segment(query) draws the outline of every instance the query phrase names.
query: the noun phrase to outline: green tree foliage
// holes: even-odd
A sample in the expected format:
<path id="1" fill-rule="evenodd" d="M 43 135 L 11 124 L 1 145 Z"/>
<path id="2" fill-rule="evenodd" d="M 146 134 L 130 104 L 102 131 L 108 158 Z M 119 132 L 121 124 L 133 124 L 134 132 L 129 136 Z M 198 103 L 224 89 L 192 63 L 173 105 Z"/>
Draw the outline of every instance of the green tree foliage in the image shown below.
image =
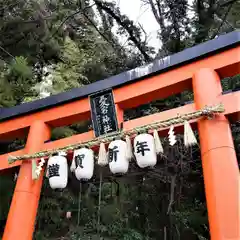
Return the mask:
<path id="1" fill-rule="evenodd" d="M 5 1 L 1 1 L 0 5 L 1 17 L 1 21 L 0 26 L 1 30 L 0 45 L 6 50 L 0 55 L 6 58 L 12 58 L 8 53 L 15 56 L 22 56 L 27 57 L 30 62 L 35 62 L 39 60 L 39 59 L 50 60 L 53 58 L 57 58 L 59 44 L 54 38 L 50 38 L 51 24 L 49 24 L 50 19 L 54 17 L 51 13 L 51 9 L 46 9 L 43 1 L 27 1 L 21 0 L 17 1 L 11 0 Z"/>
<path id="2" fill-rule="evenodd" d="M 86 59 L 87 59 L 83 51 L 82 52 L 75 43 L 76 42 L 72 41 L 69 37 L 66 37 L 65 40 L 63 47 L 62 54 L 62 62 L 57 63 L 52 73 L 53 89 L 54 93 L 57 93 L 72 89 L 73 88 L 80 87 L 82 82 L 87 81 L 87 77 L 86 77 L 82 74 L 84 71 Z"/>
<path id="3" fill-rule="evenodd" d="M 31 85 L 33 81 L 32 78 L 33 76 L 31 67 L 28 64 L 27 59 L 21 56 L 17 57 L 16 57 L 11 60 L 10 64 L 3 64 L 2 67 L 3 72 L 1 74 L 0 84 L 2 85 L 1 92 L 2 90 L 2 94 L 0 94 L 0 103 L 3 107 L 7 107 L 15 105 L 21 103 L 23 99 L 25 94 L 27 93 L 29 89 L 29 85 Z"/>

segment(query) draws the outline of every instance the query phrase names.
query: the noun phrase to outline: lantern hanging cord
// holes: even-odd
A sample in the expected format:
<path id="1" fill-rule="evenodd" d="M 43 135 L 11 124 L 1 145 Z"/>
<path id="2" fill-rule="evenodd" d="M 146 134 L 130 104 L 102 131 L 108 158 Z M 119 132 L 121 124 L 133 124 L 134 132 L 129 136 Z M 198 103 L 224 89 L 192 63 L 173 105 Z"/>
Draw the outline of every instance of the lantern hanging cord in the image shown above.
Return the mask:
<path id="1" fill-rule="evenodd" d="M 34 159 L 44 157 L 48 157 L 59 152 L 64 151 L 64 152 L 68 151 L 72 151 L 80 148 L 87 147 L 91 148 L 98 145 L 102 142 L 107 143 L 113 141 L 117 137 L 125 137 L 126 135 L 131 136 L 135 134 L 142 133 L 151 130 L 165 128 L 169 127 L 172 125 L 181 124 L 185 122 L 183 121 L 188 121 L 202 117 L 206 117 L 211 118 L 214 114 L 223 113 L 225 109 L 222 103 L 214 106 L 205 106 L 202 110 L 198 110 L 193 112 L 181 115 L 177 115 L 176 117 L 161 121 L 158 121 L 151 124 L 145 125 L 126 131 L 116 132 L 104 135 L 98 138 L 85 142 L 69 145 L 61 148 L 48 150 L 46 151 L 42 151 L 32 154 L 28 154 L 20 156 L 13 156 L 9 155 L 8 160 L 9 164 L 11 164 L 18 160 L 23 160 Z"/>
<path id="2" fill-rule="evenodd" d="M 100 177 L 99 188 L 99 192 L 98 205 L 97 220 L 97 233 L 99 236 L 100 238 L 100 222 L 101 218 L 100 220 L 101 216 L 101 205 L 102 189 L 102 169 L 100 169 Z"/>
<path id="3" fill-rule="evenodd" d="M 82 183 L 80 180 L 80 186 L 79 184 L 80 189 L 79 187 L 79 192 L 78 207 L 78 214 L 77 225 L 79 226 L 80 223 L 81 209 L 82 193 Z"/>

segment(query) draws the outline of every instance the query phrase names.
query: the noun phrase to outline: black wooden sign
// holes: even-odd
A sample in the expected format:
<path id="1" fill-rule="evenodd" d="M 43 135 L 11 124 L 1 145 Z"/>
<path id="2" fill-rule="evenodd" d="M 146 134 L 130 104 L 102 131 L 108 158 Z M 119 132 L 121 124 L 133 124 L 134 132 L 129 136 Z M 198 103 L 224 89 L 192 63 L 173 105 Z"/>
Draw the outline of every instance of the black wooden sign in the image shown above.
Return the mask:
<path id="1" fill-rule="evenodd" d="M 90 95 L 91 112 L 93 128 L 95 133 L 95 137 L 109 133 L 113 132 L 118 131 L 118 123 L 116 113 L 115 105 L 113 97 L 113 94 L 111 89 L 107 89 L 107 90 L 102 91 L 92 95 Z"/>

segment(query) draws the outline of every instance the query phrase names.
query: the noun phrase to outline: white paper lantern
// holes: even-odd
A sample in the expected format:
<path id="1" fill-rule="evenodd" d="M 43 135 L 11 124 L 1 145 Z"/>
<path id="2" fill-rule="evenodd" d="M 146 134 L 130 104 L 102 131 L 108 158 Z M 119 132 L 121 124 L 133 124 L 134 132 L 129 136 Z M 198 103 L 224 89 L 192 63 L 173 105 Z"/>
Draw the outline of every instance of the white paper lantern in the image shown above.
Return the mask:
<path id="1" fill-rule="evenodd" d="M 157 156 L 155 148 L 154 138 L 152 135 L 148 134 L 141 134 L 137 136 L 136 136 L 134 140 L 134 154 L 136 158 L 137 163 L 140 168 L 151 167 L 156 165 L 157 161 Z"/>
<path id="2" fill-rule="evenodd" d="M 61 189 L 66 187 L 67 186 L 68 178 L 68 166 L 66 157 L 62 156 L 63 155 L 59 155 L 57 156 L 53 156 L 49 158 L 47 166 L 47 175 L 49 179 L 49 183 L 51 188 L 54 189 Z"/>
<path id="3" fill-rule="evenodd" d="M 125 141 L 121 140 L 114 140 L 109 144 L 108 151 L 108 156 L 110 171 L 114 174 L 123 174 L 127 172 L 128 171 L 129 163 L 128 159 L 127 158 L 127 145 Z"/>
<path id="4" fill-rule="evenodd" d="M 73 161 L 75 168 L 74 173 L 75 171 L 75 175 L 78 180 L 88 180 L 92 178 L 94 169 L 94 154 L 92 150 L 87 148 L 82 148 L 74 151 Z"/>

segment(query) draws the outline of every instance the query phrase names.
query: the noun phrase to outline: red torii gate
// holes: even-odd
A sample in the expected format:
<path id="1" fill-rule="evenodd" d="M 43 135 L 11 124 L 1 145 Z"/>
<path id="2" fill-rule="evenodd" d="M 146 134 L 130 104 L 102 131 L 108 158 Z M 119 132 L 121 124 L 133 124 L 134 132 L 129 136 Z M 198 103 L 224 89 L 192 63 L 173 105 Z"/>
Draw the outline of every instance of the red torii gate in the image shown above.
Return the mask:
<path id="1" fill-rule="evenodd" d="M 12 167 L 21 166 L 13 197 L 4 233 L 3 240 L 28 240 L 32 239 L 43 177 L 43 173 L 38 181 L 32 181 L 32 168 L 30 160 L 18 161 L 13 164 L 9 165 L 7 160 L 9 155 L 31 154 L 40 151 L 58 148 L 78 142 L 87 141 L 94 138 L 94 133 L 91 131 L 51 142 L 47 142 L 50 137 L 50 128 L 68 125 L 78 121 L 86 120 L 91 118 L 88 95 L 107 88 L 112 88 L 119 122 L 123 122 L 123 111 L 158 99 L 162 99 L 185 90 L 193 89 L 194 97 L 194 103 L 177 108 L 124 122 L 122 129 L 126 130 L 157 121 L 174 117 L 178 114 L 188 113 L 202 108 L 206 105 L 212 105 L 222 102 L 226 111 L 212 120 L 202 119 L 197 122 L 200 138 L 202 163 L 211 236 L 212 240 L 240 240 L 240 187 L 239 170 L 228 120 L 235 121 L 240 120 L 240 91 L 229 93 L 223 95 L 220 79 L 240 74 L 240 32 L 233 32 L 228 34 L 152 63 L 144 67 L 137 68 L 110 78 L 67 92 L 29 103 L 23 104 L 12 108 L 0 110 L 0 139 L 14 139 L 21 137 L 28 136 L 26 145 L 24 149 L 6 154 L 0 155 L 0 170 L 5 170 Z M 178 125 L 178 130 L 182 132 L 182 126 Z M 191 125 L 196 126 L 196 120 Z M 161 134 L 167 134 L 164 129 Z"/>

